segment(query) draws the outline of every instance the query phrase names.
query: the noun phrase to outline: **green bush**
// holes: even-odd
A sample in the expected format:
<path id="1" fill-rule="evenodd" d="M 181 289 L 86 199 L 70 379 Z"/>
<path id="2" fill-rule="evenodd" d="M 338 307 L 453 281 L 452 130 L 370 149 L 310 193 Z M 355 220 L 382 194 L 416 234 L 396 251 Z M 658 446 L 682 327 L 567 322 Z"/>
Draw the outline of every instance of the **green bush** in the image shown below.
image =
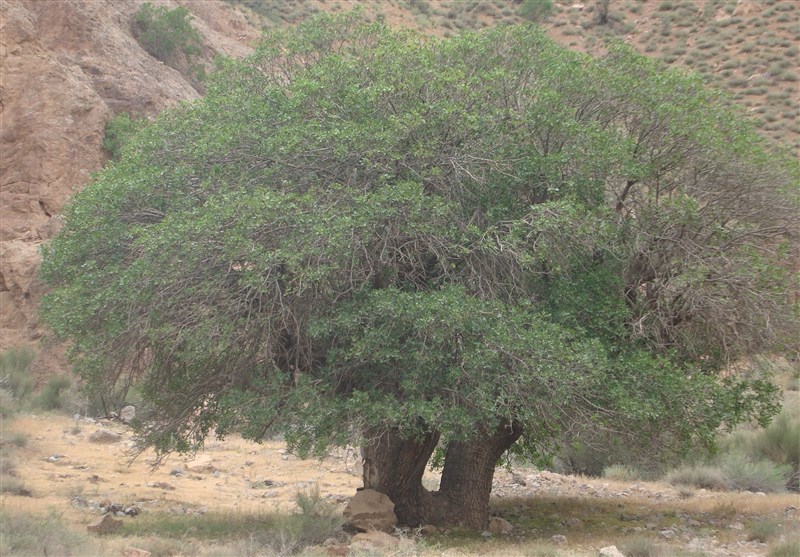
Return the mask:
<path id="1" fill-rule="evenodd" d="M 664 478 L 666 482 L 675 485 L 691 486 L 705 489 L 720 490 L 726 489 L 727 485 L 724 474 L 718 467 L 708 465 L 696 464 L 691 465 L 684 465 L 676 469 L 669 472 Z"/>
<path id="2" fill-rule="evenodd" d="M 35 356 L 34 351 L 28 348 L 12 348 L 7 350 L 0 355 L 0 387 L 9 391 L 13 397 L 19 401 L 25 400 L 30 396 L 36 382 L 29 372 L 29 368 Z"/>
<path id="3" fill-rule="evenodd" d="M 519 11 L 519 15 L 527 20 L 534 22 L 542 22 L 553 10 L 553 5 L 552 0 L 524 0 L 520 6 Z"/>
<path id="4" fill-rule="evenodd" d="M 86 534 L 79 534 L 71 530 L 61 519 L 59 514 L 52 511 L 47 517 L 41 518 L 18 512 L 6 512 L 0 513 L 0 537 L 2 541 L 3 554 L 12 555 L 19 557 L 30 556 L 55 555 L 94 555 L 100 553 L 92 550 L 91 541 Z"/>
<path id="5" fill-rule="evenodd" d="M 794 491 L 798 490 L 798 477 L 800 477 L 800 416 L 792 414 L 788 407 L 778 415 L 767 428 L 751 431 L 739 431 L 724 440 L 722 446 L 725 451 L 751 461 L 769 462 L 783 470 L 785 486 Z M 769 473 L 770 478 L 774 475 Z"/>
<path id="6" fill-rule="evenodd" d="M 69 378 L 63 375 L 51 377 L 36 400 L 36 405 L 45 410 L 51 410 L 64 409 L 66 406 L 66 394 L 71 386 L 71 382 Z"/>
<path id="7" fill-rule="evenodd" d="M 758 541 L 764 543 L 773 538 L 780 532 L 780 524 L 774 520 L 768 519 L 764 519 L 753 523 L 748 529 L 748 541 Z"/>
<path id="8" fill-rule="evenodd" d="M 778 465 L 768 460 L 755 460 L 736 454 L 728 454 L 721 457 L 720 465 L 726 480 L 726 488 L 732 490 L 771 493 L 785 491 L 787 480 L 790 474 L 790 466 Z"/>
<path id="9" fill-rule="evenodd" d="M 127 113 L 119 113 L 105 124 L 105 132 L 102 146 L 108 153 L 113 161 L 119 160 L 121 156 L 122 150 L 134 134 L 142 128 L 146 122 L 146 119 L 133 117 Z"/>
<path id="10" fill-rule="evenodd" d="M 649 539 L 644 537 L 639 536 L 631 539 L 622 546 L 622 551 L 626 557 L 660 557 L 663 553 L 661 546 L 660 546 Z"/>
<path id="11" fill-rule="evenodd" d="M 146 1 L 135 15 L 133 33 L 138 42 L 149 54 L 162 61 L 167 62 L 175 52 L 180 51 L 188 58 L 200 54 L 200 37 L 189 21 L 189 10 L 183 6 L 168 11 L 165 6 L 154 6 Z"/>
<path id="12" fill-rule="evenodd" d="M 800 554 L 800 541 L 795 540 L 791 541 L 785 542 L 775 546 L 768 552 L 768 557 L 795 557 Z"/>
<path id="13" fill-rule="evenodd" d="M 603 469 L 603 477 L 608 479 L 620 481 L 626 481 L 630 482 L 639 480 L 641 476 L 638 470 L 630 466 L 618 464 L 614 464 Z"/>

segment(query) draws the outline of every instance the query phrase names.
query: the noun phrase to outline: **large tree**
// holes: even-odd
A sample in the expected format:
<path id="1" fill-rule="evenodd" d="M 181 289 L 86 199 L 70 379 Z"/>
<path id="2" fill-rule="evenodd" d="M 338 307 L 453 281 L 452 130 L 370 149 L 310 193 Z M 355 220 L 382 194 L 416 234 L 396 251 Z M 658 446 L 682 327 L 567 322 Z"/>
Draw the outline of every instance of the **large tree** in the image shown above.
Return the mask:
<path id="1" fill-rule="evenodd" d="M 391 496 L 401 522 L 486 526 L 493 470 L 510 447 L 533 456 L 551 454 L 554 442 L 581 431 L 604 431 L 667 451 L 710 439 L 719 424 L 769 418 L 775 410 L 774 389 L 755 374 L 718 373 L 785 342 L 795 322 L 785 299 L 792 277 L 783 261 L 798 206 L 798 166 L 787 154 L 768 149 L 735 107 L 691 74 L 667 69 L 617 44 L 599 59 L 561 49 L 534 27 L 505 27 L 448 40 L 426 39 L 347 16 L 320 18 L 296 29 L 270 31 L 251 58 L 221 62 L 204 99 L 166 112 L 125 146 L 121 160 L 105 169 L 66 209 L 64 231 L 46 247 L 42 273 L 51 288 L 42 311 L 59 335 L 71 339 L 75 365 L 95 394 L 138 381 L 149 407 L 138 429 L 142 443 L 164 452 L 196 449 L 208 434 L 237 432 L 256 440 L 277 431 L 301 454 L 360 439 L 365 451 L 364 484 Z M 443 468 L 439 491 L 428 492 L 421 477 L 433 454 Z"/>

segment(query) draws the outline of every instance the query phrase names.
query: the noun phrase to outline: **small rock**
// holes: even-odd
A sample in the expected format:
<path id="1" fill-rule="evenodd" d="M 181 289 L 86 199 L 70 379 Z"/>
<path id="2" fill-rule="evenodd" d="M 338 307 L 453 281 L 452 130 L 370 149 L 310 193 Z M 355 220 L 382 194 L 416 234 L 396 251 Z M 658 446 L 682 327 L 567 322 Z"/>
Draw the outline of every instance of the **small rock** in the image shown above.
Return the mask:
<path id="1" fill-rule="evenodd" d="M 95 524 L 87 526 L 87 531 L 91 533 L 101 534 L 112 533 L 118 530 L 123 525 L 123 521 L 115 519 L 111 514 L 105 514 L 101 520 Z"/>
<path id="2" fill-rule="evenodd" d="M 493 535 L 491 532 L 487 531 L 483 531 L 481 534 L 482 537 L 486 539 L 488 539 L 493 537 Z"/>
<path id="3" fill-rule="evenodd" d="M 552 535 L 550 539 L 552 543 L 558 545 L 562 545 L 567 543 L 567 539 L 566 536 L 562 535 Z"/>
<path id="4" fill-rule="evenodd" d="M 350 546 L 352 550 L 368 552 L 378 552 L 385 553 L 385 550 L 391 550 L 397 548 L 399 544 L 399 540 L 385 532 L 379 531 L 372 531 L 356 534 L 352 539 Z"/>
<path id="5" fill-rule="evenodd" d="M 426 537 L 438 534 L 440 531 L 436 526 L 430 525 L 423 525 L 419 531 L 420 535 Z"/>
<path id="6" fill-rule="evenodd" d="M 754 493 L 755 496 L 763 497 L 766 496 L 766 493 L 762 491 L 759 491 Z"/>
<path id="7" fill-rule="evenodd" d="M 355 529 L 366 532 L 373 530 L 392 532 L 397 523 L 397 517 L 394 511 L 394 504 L 386 494 L 370 489 L 365 489 L 358 492 L 351 498 L 343 512 L 344 519 Z"/>
<path id="8" fill-rule="evenodd" d="M 614 545 L 602 548 L 599 551 L 598 557 L 625 557 L 625 555 Z"/>
<path id="9" fill-rule="evenodd" d="M 130 516 L 136 516 L 140 514 L 141 513 L 141 509 L 139 507 L 135 506 L 130 506 L 124 509 L 124 514 Z"/>
<path id="10" fill-rule="evenodd" d="M 178 467 L 171 470 L 169 474 L 172 476 L 184 476 L 185 474 L 182 468 Z"/>
<path id="11" fill-rule="evenodd" d="M 730 529 L 739 531 L 744 530 L 744 526 L 742 523 L 736 522 L 738 523 L 734 523 L 729 526 Z"/>
<path id="12" fill-rule="evenodd" d="M 167 490 L 175 490 L 175 487 L 165 482 L 152 482 L 154 483 L 150 483 L 146 484 L 147 486 L 148 487 Z"/>
<path id="13" fill-rule="evenodd" d="M 213 464 L 213 460 L 211 456 L 207 455 L 200 455 L 190 462 L 186 464 L 186 469 L 190 472 L 196 473 L 213 472 L 217 469 Z"/>
<path id="14" fill-rule="evenodd" d="M 350 547 L 346 545 L 334 545 L 326 548 L 326 555 L 333 557 L 346 557 L 350 552 Z"/>
<path id="15" fill-rule="evenodd" d="M 261 497 L 264 498 L 274 498 L 278 497 L 278 491 L 276 490 L 268 490 L 263 493 Z"/>
<path id="16" fill-rule="evenodd" d="M 513 530 L 513 525 L 506 520 L 500 517 L 495 517 L 490 520 L 489 526 L 489 530 L 492 534 L 497 535 L 501 535 L 509 533 Z"/>
<path id="17" fill-rule="evenodd" d="M 153 554 L 149 551 L 133 547 L 129 547 L 122 550 L 122 557 L 149 557 Z"/>
<path id="18" fill-rule="evenodd" d="M 130 424 L 134 419 L 136 414 L 136 410 L 134 406 L 129 405 L 122 408 L 119 414 L 119 418 L 123 423 Z"/>
<path id="19" fill-rule="evenodd" d="M 112 444 L 121 441 L 122 437 L 121 435 L 110 430 L 106 429 L 99 429 L 94 432 L 88 436 L 88 440 L 93 443 L 104 444 Z"/>
<path id="20" fill-rule="evenodd" d="M 660 535 L 664 538 L 669 540 L 675 538 L 676 534 L 673 530 L 669 529 L 665 529 L 660 531 Z"/>
<path id="21" fill-rule="evenodd" d="M 576 517 L 571 517 L 565 521 L 566 526 L 570 527 L 571 528 L 579 528 L 583 527 L 583 521 L 580 519 Z"/>

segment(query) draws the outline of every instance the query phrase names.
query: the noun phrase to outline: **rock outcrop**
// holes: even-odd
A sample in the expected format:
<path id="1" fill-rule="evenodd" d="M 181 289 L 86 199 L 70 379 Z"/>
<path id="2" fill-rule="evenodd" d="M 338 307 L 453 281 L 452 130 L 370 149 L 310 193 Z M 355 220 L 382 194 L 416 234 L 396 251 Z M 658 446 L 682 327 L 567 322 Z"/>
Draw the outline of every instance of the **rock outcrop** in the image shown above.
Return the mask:
<path id="1" fill-rule="evenodd" d="M 58 216 L 68 198 L 89 181 L 91 174 L 102 167 L 107 158 L 101 147 L 106 122 L 115 114 L 126 111 L 149 117 L 178 101 L 199 97 L 190 78 L 149 55 L 131 35 L 131 21 L 143 0 L 72 0 L 68 1 L 0 0 L 0 237 L 0 338 L 3 348 L 32 343 L 43 335 L 36 309 L 42 290 L 37 280 L 40 244 L 58 232 Z M 172 9 L 180 4 L 190 9 L 193 24 L 202 38 L 203 59 L 210 60 L 218 53 L 236 57 L 246 55 L 259 35 L 242 14 L 227 3 L 200 0 L 152 1 Z"/>
<path id="2" fill-rule="evenodd" d="M 386 494 L 370 489 L 363 489 L 351 498 L 343 512 L 343 516 L 348 524 L 355 529 L 364 532 L 377 531 L 392 532 L 397 524 L 397 517 L 394 512 L 394 504 Z"/>

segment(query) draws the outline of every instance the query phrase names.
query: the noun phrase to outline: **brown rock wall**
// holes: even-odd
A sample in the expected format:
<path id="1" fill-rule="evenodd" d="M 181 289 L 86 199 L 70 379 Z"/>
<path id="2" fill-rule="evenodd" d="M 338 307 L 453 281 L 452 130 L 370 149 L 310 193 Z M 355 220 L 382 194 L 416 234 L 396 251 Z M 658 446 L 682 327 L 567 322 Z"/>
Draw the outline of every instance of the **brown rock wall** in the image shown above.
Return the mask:
<path id="1" fill-rule="evenodd" d="M 114 114 L 125 111 L 152 116 L 176 101 L 198 98 L 199 94 L 187 77 L 152 57 L 140 47 L 130 32 L 130 20 L 143 1 L 137 0 L 0 0 L 0 349 L 31 343 L 43 335 L 35 311 L 42 290 L 38 283 L 39 246 L 58 229 L 57 216 L 73 192 L 82 187 L 107 159 L 101 147 L 105 124 Z M 248 24 L 244 16 L 223 2 L 187 0 L 154 2 L 171 8 L 181 4 L 193 13 L 193 23 L 202 37 L 204 58 L 209 60 L 219 53 L 234 56 L 245 56 L 259 33 Z"/>

